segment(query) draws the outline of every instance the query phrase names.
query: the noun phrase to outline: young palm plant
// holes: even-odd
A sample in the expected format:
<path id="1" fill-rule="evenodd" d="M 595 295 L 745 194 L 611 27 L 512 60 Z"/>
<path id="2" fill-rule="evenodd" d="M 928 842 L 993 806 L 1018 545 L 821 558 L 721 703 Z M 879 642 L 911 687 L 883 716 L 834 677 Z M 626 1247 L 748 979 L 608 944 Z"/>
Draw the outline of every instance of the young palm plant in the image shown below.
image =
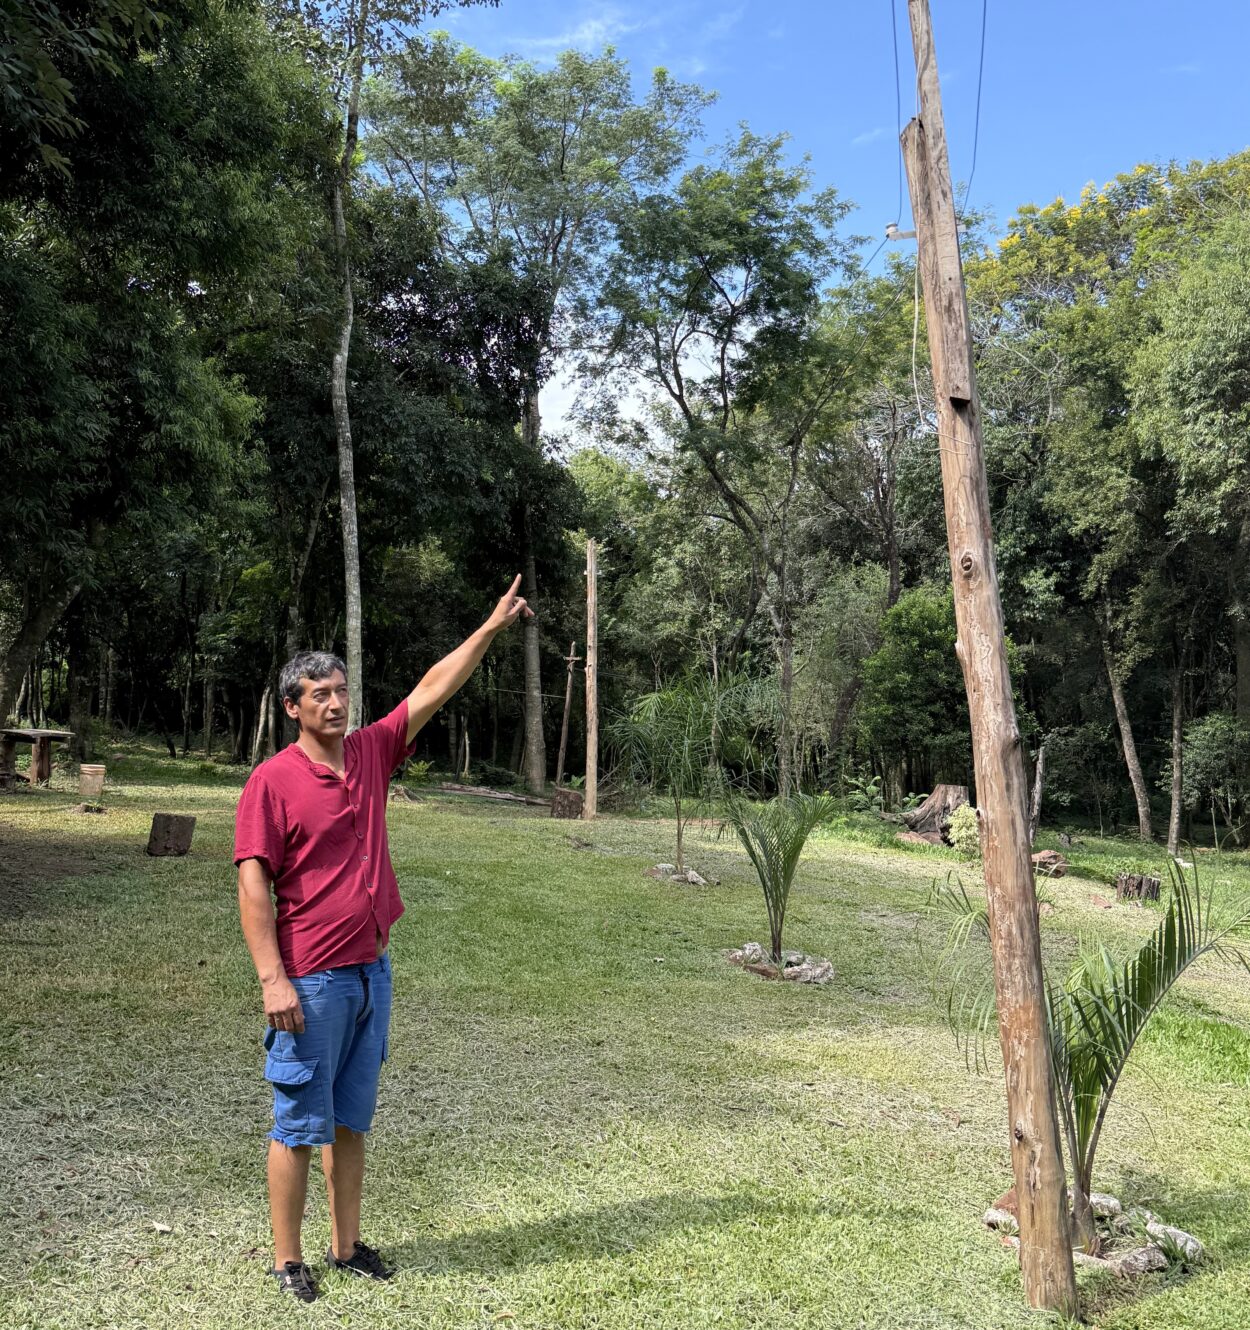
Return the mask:
<path id="1" fill-rule="evenodd" d="M 684 831 L 700 802 L 719 793 L 724 782 L 720 759 L 722 748 L 731 741 L 748 736 L 767 702 L 758 683 L 743 676 L 730 676 L 717 680 L 705 676 L 691 675 L 636 699 L 629 712 L 616 718 L 608 730 L 609 742 L 633 777 L 667 793 L 673 802 L 676 824 L 676 870 L 684 871 Z"/>
<path id="2" fill-rule="evenodd" d="M 1103 946 L 1085 951 L 1062 985 L 1049 984 L 1047 997 L 1052 1061 L 1058 1090 L 1060 1113 L 1071 1165 L 1074 1237 L 1090 1251 L 1097 1243 L 1090 1201 L 1094 1162 L 1108 1109 L 1128 1059 L 1145 1026 L 1181 975 L 1208 954 L 1250 967 L 1247 955 L 1234 944 L 1250 924 L 1250 910 L 1243 908 L 1217 920 L 1210 887 L 1201 888 L 1195 872 L 1192 885 L 1179 868 L 1171 868 L 1172 892 L 1159 924 L 1131 958 L 1118 963 Z"/>
<path id="3" fill-rule="evenodd" d="M 1250 907 L 1244 902 L 1219 914 L 1215 908 L 1212 888 L 1199 886 L 1196 870 L 1190 882 L 1179 868 L 1171 866 L 1171 892 L 1159 924 L 1130 958 L 1119 962 L 1103 947 L 1085 950 L 1062 984 L 1047 983 L 1048 1032 L 1062 1125 L 1071 1170 L 1074 1238 L 1090 1253 L 1099 1246 L 1090 1201 L 1095 1160 L 1107 1113 L 1129 1058 L 1147 1023 L 1185 971 L 1209 954 L 1250 968 L 1250 957 L 1235 944 L 1250 931 Z M 949 884 L 936 890 L 932 901 L 953 920 L 944 957 L 949 961 L 975 933 L 988 936 L 986 913 L 961 887 Z M 971 1011 L 980 1043 L 993 1020 L 992 990 L 985 984 L 972 1000 L 954 996 L 967 969 L 957 963 L 947 1001 L 948 1016 L 961 1038 Z"/>
<path id="4" fill-rule="evenodd" d="M 724 816 L 738 836 L 754 866 L 765 898 L 770 934 L 771 960 L 780 967 L 782 961 L 782 940 L 786 911 L 793 881 L 806 841 L 814 827 L 832 815 L 836 806 L 829 796 L 798 794 L 762 803 L 753 803 L 740 797 L 729 799 Z"/>

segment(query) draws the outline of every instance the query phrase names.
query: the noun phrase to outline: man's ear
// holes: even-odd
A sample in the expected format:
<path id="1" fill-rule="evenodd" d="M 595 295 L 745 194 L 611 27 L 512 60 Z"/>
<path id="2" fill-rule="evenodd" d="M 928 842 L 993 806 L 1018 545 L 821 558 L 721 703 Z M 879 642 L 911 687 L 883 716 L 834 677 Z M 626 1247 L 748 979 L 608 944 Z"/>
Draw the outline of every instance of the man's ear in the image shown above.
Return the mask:
<path id="1" fill-rule="evenodd" d="M 283 697 L 282 702 L 285 713 L 291 720 L 298 720 L 299 713 L 297 704 L 287 697 Z"/>

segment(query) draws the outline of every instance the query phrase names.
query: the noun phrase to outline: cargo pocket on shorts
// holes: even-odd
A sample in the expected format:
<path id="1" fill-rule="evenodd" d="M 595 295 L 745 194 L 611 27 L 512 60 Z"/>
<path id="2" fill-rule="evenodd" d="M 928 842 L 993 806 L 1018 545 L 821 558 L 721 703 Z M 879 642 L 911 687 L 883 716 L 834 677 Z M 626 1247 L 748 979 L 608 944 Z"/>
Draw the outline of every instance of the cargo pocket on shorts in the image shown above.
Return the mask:
<path id="1" fill-rule="evenodd" d="M 326 1086 L 316 1075 L 319 1059 L 300 1057 L 288 1043 L 269 1048 L 263 1076 L 273 1085 L 275 1127 L 280 1135 L 314 1136 L 322 1140 L 327 1139 Z"/>

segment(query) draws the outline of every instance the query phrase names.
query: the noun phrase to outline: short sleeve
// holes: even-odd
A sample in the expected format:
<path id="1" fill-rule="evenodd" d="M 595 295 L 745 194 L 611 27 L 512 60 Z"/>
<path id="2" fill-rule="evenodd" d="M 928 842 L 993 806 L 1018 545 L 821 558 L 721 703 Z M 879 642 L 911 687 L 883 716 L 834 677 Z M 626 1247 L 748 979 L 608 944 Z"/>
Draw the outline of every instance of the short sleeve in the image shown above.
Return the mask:
<path id="1" fill-rule="evenodd" d="M 284 864 L 286 843 L 286 810 L 281 797 L 275 792 L 262 767 L 254 771 L 245 786 L 236 809 L 234 860 L 236 867 L 245 860 L 255 858 L 263 863 L 272 879 L 279 877 Z"/>
<path id="2" fill-rule="evenodd" d="M 410 743 L 407 738 L 408 722 L 408 705 L 406 697 L 387 716 L 355 732 L 355 736 L 349 736 L 349 742 L 354 738 L 361 750 L 380 772 L 384 780 L 415 750 L 415 740 Z"/>

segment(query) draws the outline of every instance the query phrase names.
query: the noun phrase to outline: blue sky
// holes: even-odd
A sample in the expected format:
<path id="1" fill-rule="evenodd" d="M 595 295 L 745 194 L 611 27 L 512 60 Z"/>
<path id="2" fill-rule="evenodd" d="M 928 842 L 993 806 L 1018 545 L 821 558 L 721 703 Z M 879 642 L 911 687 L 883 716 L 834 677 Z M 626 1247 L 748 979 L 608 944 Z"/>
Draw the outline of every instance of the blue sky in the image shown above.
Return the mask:
<path id="1" fill-rule="evenodd" d="M 1000 231 L 1019 204 L 1076 196 L 1089 181 L 1101 182 L 1143 160 L 1222 156 L 1250 145 L 1250 105 L 1245 68 L 1250 41 L 1250 5 L 1243 0 L 1224 5 L 1138 0 L 989 0 L 980 136 L 970 205 L 994 213 Z M 721 139 L 743 119 L 759 132 L 787 131 L 797 154 L 809 153 L 818 185 L 831 184 L 859 206 L 848 223 L 854 231 L 879 236 L 898 211 L 898 167 L 890 0 L 743 0 L 718 4 L 686 0 L 644 4 L 630 0 L 501 0 L 499 8 L 445 12 L 435 24 L 490 55 L 512 51 L 542 63 L 567 46 L 596 50 L 613 43 L 643 81 L 656 64 L 719 93 L 719 101 L 706 116 L 711 140 Z M 971 168 L 982 0 L 931 0 L 954 175 L 963 181 Z M 905 0 L 896 0 L 904 121 L 914 103 L 914 78 Z"/>

